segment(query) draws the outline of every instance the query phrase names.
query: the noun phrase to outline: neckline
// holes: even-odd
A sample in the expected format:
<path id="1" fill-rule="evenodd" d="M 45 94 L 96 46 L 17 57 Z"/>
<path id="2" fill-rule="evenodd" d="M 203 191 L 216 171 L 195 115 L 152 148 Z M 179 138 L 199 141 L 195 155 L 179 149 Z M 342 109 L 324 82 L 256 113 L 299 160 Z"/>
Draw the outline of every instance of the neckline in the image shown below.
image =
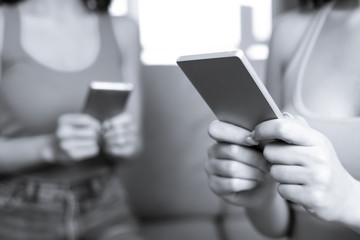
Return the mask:
<path id="1" fill-rule="evenodd" d="M 18 29 L 19 33 L 18 43 L 20 51 L 24 54 L 24 56 L 30 60 L 39 67 L 47 71 L 50 71 L 55 72 L 59 74 L 78 74 L 86 72 L 91 70 L 98 63 L 101 56 L 103 46 L 104 42 L 101 24 L 102 26 L 102 16 L 97 16 L 97 21 L 98 43 L 98 49 L 94 59 L 87 65 L 85 67 L 77 69 L 71 70 L 63 70 L 52 67 L 45 64 L 31 55 L 25 48 L 22 39 L 22 31 L 21 16 L 20 12 L 18 8 L 15 8 L 18 16 Z"/>
<path id="2" fill-rule="evenodd" d="M 303 52 L 300 57 L 298 68 L 298 72 L 297 76 L 295 80 L 294 89 L 294 98 L 292 101 L 296 110 L 297 111 L 306 118 L 320 120 L 329 122 L 348 121 L 352 121 L 356 120 L 360 118 L 360 116 L 335 118 L 326 116 L 319 115 L 312 111 L 307 108 L 304 103 L 302 96 L 302 91 L 301 91 L 305 73 L 310 57 L 322 31 L 327 19 L 331 12 L 334 8 L 338 1 L 334 0 L 327 5 L 318 13 L 318 17 L 313 30 L 311 33 L 313 34 L 308 40 L 305 45 Z"/>

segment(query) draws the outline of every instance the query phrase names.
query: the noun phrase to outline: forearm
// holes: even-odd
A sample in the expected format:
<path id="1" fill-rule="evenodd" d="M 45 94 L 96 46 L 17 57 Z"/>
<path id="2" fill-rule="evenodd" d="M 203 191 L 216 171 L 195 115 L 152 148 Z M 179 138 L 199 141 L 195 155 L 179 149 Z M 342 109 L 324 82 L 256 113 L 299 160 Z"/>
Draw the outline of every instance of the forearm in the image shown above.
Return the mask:
<path id="1" fill-rule="evenodd" d="M 260 206 L 252 208 L 247 208 L 246 212 L 249 218 L 257 230 L 258 230 L 265 235 L 272 237 L 282 237 L 286 235 L 288 231 L 290 223 L 290 210 L 287 201 L 281 197 L 278 193 L 276 189 L 277 185 L 275 183 L 271 183 L 272 186 L 270 186 L 271 190 L 265 200 Z"/>
<path id="2" fill-rule="evenodd" d="M 4 138 L 0 139 L 0 174 L 11 174 L 29 168 L 35 167 L 46 163 L 44 153 L 46 154 L 45 150 L 49 147 L 52 137 L 49 135 L 42 135 L 40 136 L 19 138 L 13 139 L 6 139 Z"/>

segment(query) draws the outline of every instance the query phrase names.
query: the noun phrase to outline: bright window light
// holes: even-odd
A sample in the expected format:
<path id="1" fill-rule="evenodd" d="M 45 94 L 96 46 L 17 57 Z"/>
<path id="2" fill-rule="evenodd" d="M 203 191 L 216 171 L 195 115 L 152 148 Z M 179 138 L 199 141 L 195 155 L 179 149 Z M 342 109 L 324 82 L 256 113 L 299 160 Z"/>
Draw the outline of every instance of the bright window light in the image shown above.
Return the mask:
<path id="1" fill-rule="evenodd" d="M 272 0 L 162 0 L 137 0 L 138 13 L 138 18 L 140 30 L 141 41 L 143 49 L 142 58 L 144 64 L 153 65 L 159 65 L 176 64 L 177 57 L 181 55 L 222 51 L 229 51 L 240 48 L 251 55 L 248 57 L 254 60 L 265 60 L 268 54 L 267 43 L 271 33 L 272 21 Z M 248 10 L 247 14 L 242 15 L 244 7 Z M 249 27 L 245 24 L 251 24 Z"/>
<path id="2" fill-rule="evenodd" d="M 110 7 L 109 11 L 111 15 L 116 16 L 122 16 L 127 14 L 128 12 L 128 1 L 126 0 L 113 0 Z"/>

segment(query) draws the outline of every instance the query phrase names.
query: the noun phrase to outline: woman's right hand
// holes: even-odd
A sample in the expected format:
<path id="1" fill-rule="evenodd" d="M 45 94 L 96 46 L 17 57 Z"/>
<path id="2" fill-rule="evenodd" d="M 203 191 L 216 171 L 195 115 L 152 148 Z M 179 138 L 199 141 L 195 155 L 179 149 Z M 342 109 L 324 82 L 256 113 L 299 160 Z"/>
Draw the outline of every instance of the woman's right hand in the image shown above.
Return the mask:
<path id="1" fill-rule="evenodd" d="M 53 163 L 69 163 L 86 159 L 96 156 L 99 152 L 99 146 L 98 141 L 101 128 L 99 121 L 87 114 L 65 114 L 59 118 L 56 132 L 44 155 L 45 161 Z"/>
<path id="2" fill-rule="evenodd" d="M 268 195 L 274 193 L 276 189 L 276 185 L 268 176 L 268 172 L 267 163 L 260 149 L 253 147 L 259 144 L 251 138 L 251 132 L 243 128 L 227 123 L 219 121 L 213 121 L 210 125 L 208 131 L 210 136 L 218 142 L 209 148 L 209 158 L 206 163 L 206 170 L 208 177 L 209 186 L 213 192 L 228 202 L 241 206 L 246 207 L 254 208 L 258 207 L 266 201 Z"/>

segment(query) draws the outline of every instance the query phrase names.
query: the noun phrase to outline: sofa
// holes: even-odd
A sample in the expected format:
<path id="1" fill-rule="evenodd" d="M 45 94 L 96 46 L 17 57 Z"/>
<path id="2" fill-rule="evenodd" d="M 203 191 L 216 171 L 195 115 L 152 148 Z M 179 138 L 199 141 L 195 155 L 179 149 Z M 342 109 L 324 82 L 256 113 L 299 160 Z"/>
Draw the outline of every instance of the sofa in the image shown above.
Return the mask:
<path id="1" fill-rule="evenodd" d="M 215 117 L 177 66 L 143 66 L 144 138 L 144 148 L 142 152 L 133 163 L 125 168 L 121 174 L 134 212 L 138 218 L 146 240 L 263 240 L 268 239 L 257 232 L 247 219 L 242 208 L 229 205 L 213 194 L 208 187 L 206 174 L 204 170 L 204 162 L 207 157 L 207 148 L 213 143 L 207 133 L 207 126 Z"/>

